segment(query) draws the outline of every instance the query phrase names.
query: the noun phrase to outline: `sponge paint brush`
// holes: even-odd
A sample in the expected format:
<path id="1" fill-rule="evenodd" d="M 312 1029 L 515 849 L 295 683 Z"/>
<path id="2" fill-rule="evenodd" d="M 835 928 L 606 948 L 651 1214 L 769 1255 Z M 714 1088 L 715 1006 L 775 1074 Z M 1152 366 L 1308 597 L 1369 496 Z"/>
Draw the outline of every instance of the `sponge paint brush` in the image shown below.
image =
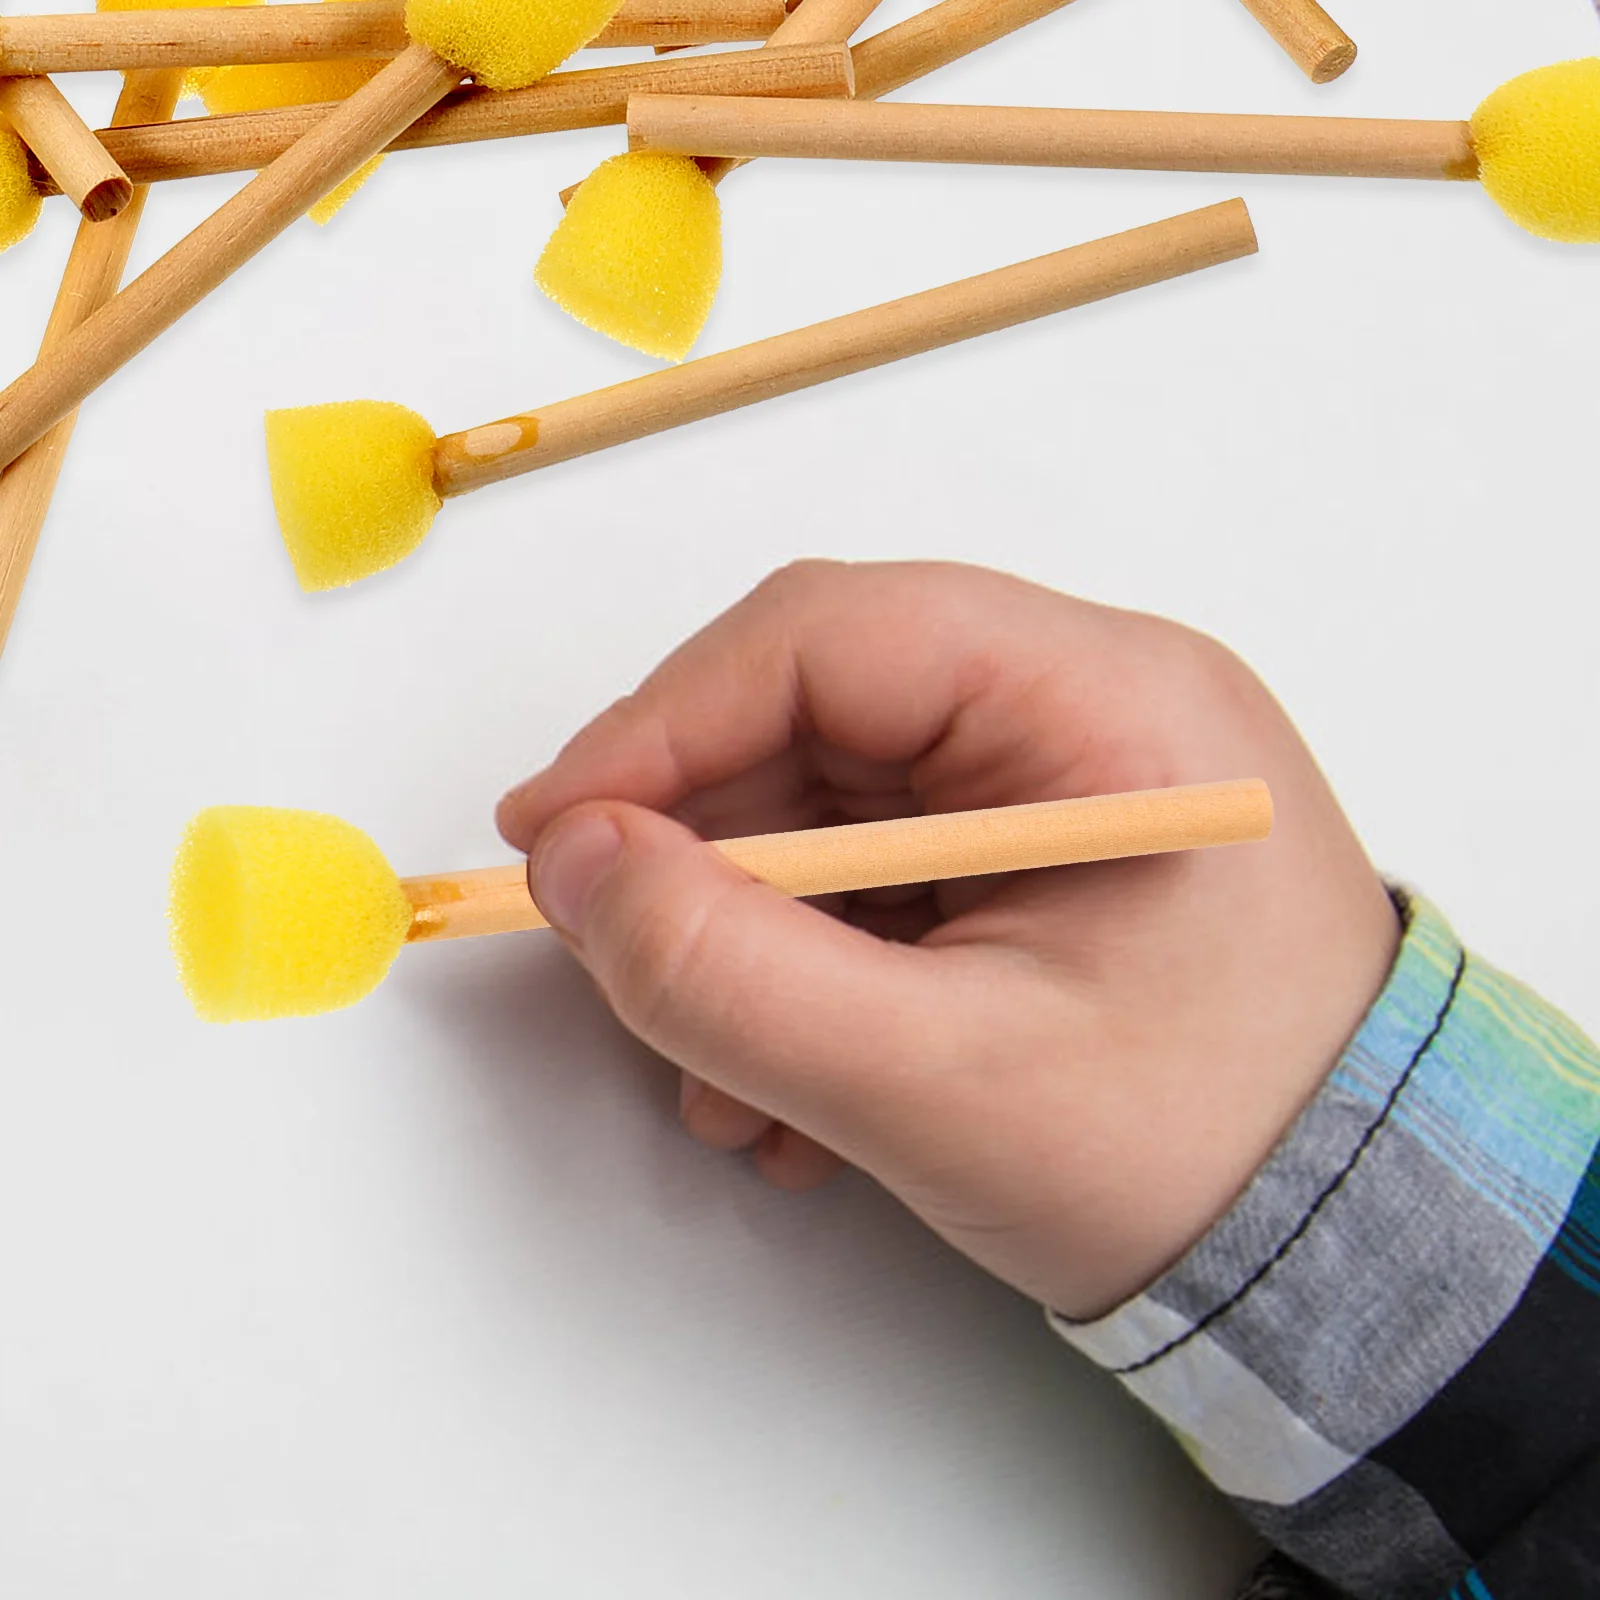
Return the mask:
<path id="1" fill-rule="evenodd" d="M 266 419 L 268 464 L 281 531 L 302 587 L 314 591 L 348 584 L 399 563 L 424 537 L 445 497 L 763 400 L 1252 254 L 1258 248 L 1246 206 L 1234 200 L 659 371 L 600 391 L 438 439 L 422 418 L 399 406 L 365 400 L 271 412 Z"/>
<path id="2" fill-rule="evenodd" d="M 136 280 L 0 394 L 0 467 L 8 463 L 306 211 L 382 150 L 396 135 L 469 75 L 490 88 L 519 87 L 536 80 L 600 31 L 617 7 L 616 0 L 554 0 L 532 6 L 524 0 L 409 0 L 406 21 L 413 42 L 369 83 L 333 111 Z"/>
<path id="3" fill-rule="evenodd" d="M 535 266 L 535 282 L 550 299 L 582 324 L 648 354 L 676 360 L 687 355 L 710 313 L 721 279 L 721 217 L 714 186 L 719 178 L 691 159 L 622 156 L 602 164 L 582 186 Z M 776 31 L 761 53 L 800 43 L 844 43 L 876 6 L 878 0 L 804 0 Z"/>
<path id="4" fill-rule="evenodd" d="M 230 806 L 203 811 L 189 824 L 174 863 L 169 908 L 172 945 L 182 985 L 202 1019 L 221 1022 L 313 1015 L 349 1006 L 377 987 L 406 943 L 530 930 L 549 926 L 529 895 L 526 866 L 518 865 L 400 880 L 370 837 L 340 819 L 313 812 Z M 1274 822 L 1270 792 L 1260 780 L 1239 780 L 756 836 L 708 845 L 756 880 L 798 897 L 1218 847 L 1266 839 Z"/>
<path id="5" fill-rule="evenodd" d="M 1486 99 L 1470 123 L 850 102 L 823 107 L 797 101 L 643 95 L 629 100 L 629 142 L 637 151 L 768 156 L 1456 180 L 1478 179 L 1509 217 L 1537 236 L 1571 242 L 1600 242 L 1600 57 L 1543 67 L 1512 80 Z"/>
<path id="6" fill-rule="evenodd" d="M 704 194 L 741 163 L 735 160 L 678 161 L 675 169 L 658 161 L 648 181 L 632 182 L 626 168 L 639 157 L 616 157 L 561 197 L 570 209 L 551 237 L 535 269 L 535 280 L 548 296 L 586 326 L 650 354 L 678 360 L 689 352 L 702 327 L 720 281 L 720 214 Z M 872 99 L 928 74 L 1060 8 L 1070 0 L 942 0 L 939 4 L 867 39 L 852 49 L 857 98 Z M 862 0 L 804 0 L 785 28 L 831 26 L 845 38 L 872 8 Z M 650 274 L 652 260 L 670 264 L 692 263 L 696 269 L 678 278 Z M 569 207 L 591 182 L 597 192 L 574 215 Z"/>

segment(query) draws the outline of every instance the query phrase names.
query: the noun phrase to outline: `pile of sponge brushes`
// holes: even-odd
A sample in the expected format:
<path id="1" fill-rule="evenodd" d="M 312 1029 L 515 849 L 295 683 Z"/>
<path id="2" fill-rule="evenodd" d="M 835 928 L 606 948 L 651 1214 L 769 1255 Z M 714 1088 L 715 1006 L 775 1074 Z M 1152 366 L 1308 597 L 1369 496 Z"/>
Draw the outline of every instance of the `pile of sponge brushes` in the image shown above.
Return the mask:
<path id="1" fill-rule="evenodd" d="M 81 402 L 302 214 L 327 223 L 393 150 L 626 124 L 629 146 L 562 197 L 567 208 L 533 269 L 538 288 L 577 321 L 665 365 L 613 387 L 439 437 L 415 412 L 373 400 L 272 412 L 266 430 L 274 503 L 295 572 L 307 591 L 347 584 L 396 564 L 423 538 L 445 498 L 555 462 L 1255 252 L 1258 243 L 1244 202 L 1235 199 L 690 362 L 723 272 L 718 184 L 755 156 L 1477 181 L 1515 224 L 1551 241 L 1600 241 L 1600 58 L 1558 63 L 1512 79 L 1461 122 L 909 104 L 879 98 L 1068 4 L 1068 0 L 948 0 L 851 45 L 876 3 L 869 0 L 590 0 L 340 0 L 278 5 L 103 0 L 97 13 L 0 19 L 0 250 L 24 239 L 50 195 L 66 195 L 83 215 L 36 363 L 0 393 L 0 644 L 2 648 Z M 120 283 L 150 183 L 237 170 L 255 178 L 125 288 Z M 1355 62 L 1355 45 L 1314 0 L 1245 0 L 1314 84 L 1329 81 Z M 91 131 L 55 86 L 53 74 L 97 70 L 125 74 L 112 126 Z M 555 70 L 587 45 L 654 47 L 648 60 Z M 181 97 L 199 96 L 205 115 L 173 117 Z M 683 52 L 697 44 L 748 44 L 708 55 Z"/>

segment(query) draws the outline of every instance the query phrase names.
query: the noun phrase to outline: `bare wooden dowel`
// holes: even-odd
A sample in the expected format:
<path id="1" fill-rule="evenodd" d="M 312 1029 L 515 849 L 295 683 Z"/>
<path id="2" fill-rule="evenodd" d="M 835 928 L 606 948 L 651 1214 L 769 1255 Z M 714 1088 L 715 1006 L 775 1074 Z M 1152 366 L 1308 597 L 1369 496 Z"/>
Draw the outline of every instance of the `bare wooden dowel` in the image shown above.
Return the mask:
<path id="1" fill-rule="evenodd" d="M 643 376 L 624 383 L 440 439 L 434 451 L 435 487 L 441 496 L 459 495 L 490 483 L 810 386 L 1255 253 L 1257 242 L 1244 201 L 1233 200 Z"/>
<path id="2" fill-rule="evenodd" d="M 938 4 L 853 46 L 856 99 L 875 99 L 926 75 L 1067 5 L 1072 0 L 939 0 Z M 708 157 L 700 163 L 714 184 L 744 163 L 740 159 Z M 558 194 L 562 205 L 568 204 L 579 185 L 572 184 Z M 814 0 L 805 0 L 791 20 L 796 20 Z"/>
<path id="3" fill-rule="evenodd" d="M 623 123 L 630 94 L 641 89 L 664 93 L 848 97 L 853 85 L 850 51 L 842 45 L 788 45 L 555 73 L 524 89 L 498 92 L 470 86 L 453 92 L 388 144 L 389 151 L 465 143 Z M 332 105 L 316 104 L 99 131 L 98 137 L 136 184 L 256 169 L 267 165 L 330 113 Z M 46 173 L 34 173 L 44 193 L 53 192 Z"/>
<path id="4" fill-rule="evenodd" d="M 463 74 L 421 43 L 414 43 L 194 230 L 0 394 L 0 467 L 7 465 L 161 333 L 459 83 Z"/>
<path id="5" fill-rule="evenodd" d="M 0 110 L 57 187 L 71 198 L 88 221 L 99 222 L 113 218 L 129 204 L 133 184 L 52 81 L 42 77 L 0 78 Z"/>
<path id="6" fill-rule="evenodd" d="M 401 0 L 341 0 L 341 4 L 302 4 L 78 13 L 0 18 L 0 74 L 35 74 L 157 67 L 189 67 L 395 56 L 408 45 Z M 614 47 L 766 40 L 785 19 L 783 0 L 627 0 L 591 46 Z"/>
<path id="7" fill-rule="evenodd" d="M 710 845 L 753 878 L 791 896 L 801 897 L 1221 847 L 1267 839 L 1274 823 L 1271 795 L 1264 781 L 1247 779 L 813 829 L 720 841 Z M 414 908 L 410 942 L 526 931 L 549 926 L 529 895 L 526 867 L 519 865 L 407 879 L 401 884 Z"/>
<path id="8" fill-rule="evenodd" d="M 771 37 L 765 48 L 769 50 L 797 44 L 845 44 L 877 6 L 880 0 L 802 0 Z M 738 163 L 711 161 L 701 163 L 712 183 L 719 183 Z M 852 69 L 852 93 L 854 93 L 854 78 Z"/>
<path id="9" fill-rule="evenodd" d="M 0 653 L 4 649 L 77 418 L 70 412 L 0 475 Z M 50 350 L 72 328 L 111 298 L 118 288 L 141 216 L 147 190 L 136 186 L 128 204 L 115 218 L 104 222 L 81 221 L 40 348 Z M 171 115 L 181 87 L 182 72 L 164 70 L 129 74 L 117 103 L 112 121 L 146 122 Z"/>
<path id="10" fill-rule="evenodd" d="M 941 3 L 863 41 L 853 49 L 857 76 L 857 96 L 873 100 L 935 71 L 1063 7 L 1071 0 L 941 0 Z"/>
<path id="11" fill-rule="evenodd" d="M 1314 83 L 1325 84 L 1342 75 L 1355 61 L 1358 47 L 1316 0 L 1242 0 L 1245 6 Z"/>
<path id="12" fill-rule="evenodd" d="M 1471 180 L 1479 167 L 1468 123 L 1454 122 L 940 105 L 843 101 L 837 103 L 644 93 L 630 98 L 628 116 L 630 148 L 743 159 L 762 156 L 1127 169 Z"/>

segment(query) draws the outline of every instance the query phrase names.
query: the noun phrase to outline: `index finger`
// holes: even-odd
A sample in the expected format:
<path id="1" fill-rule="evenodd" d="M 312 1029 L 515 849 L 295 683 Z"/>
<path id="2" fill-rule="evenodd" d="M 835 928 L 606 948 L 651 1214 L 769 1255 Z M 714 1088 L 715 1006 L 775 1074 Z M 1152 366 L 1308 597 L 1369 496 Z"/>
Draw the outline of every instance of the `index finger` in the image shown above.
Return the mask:
<path id="1" fill-rule="evenodd" d="M 1115 621 L 1141 622 L 984 569 L 947 564 L 851 564 L 808 562 L 781 570 L 676 650 L 639 687 L 584 728 L 545 770 L 511 792 L 500 804 L 499 823 L 508 842 L 529 849 L 546 823 L 576 803 L 607 797 L 668 811 L 695 793 L 729 781 L 805 741 L 818 741 L 869 763 L 908 765 L 912 789 L 931 810 L 997 804 L 1072 792 L 1075 773 L 1129 695 L 1111 647 Z"/>

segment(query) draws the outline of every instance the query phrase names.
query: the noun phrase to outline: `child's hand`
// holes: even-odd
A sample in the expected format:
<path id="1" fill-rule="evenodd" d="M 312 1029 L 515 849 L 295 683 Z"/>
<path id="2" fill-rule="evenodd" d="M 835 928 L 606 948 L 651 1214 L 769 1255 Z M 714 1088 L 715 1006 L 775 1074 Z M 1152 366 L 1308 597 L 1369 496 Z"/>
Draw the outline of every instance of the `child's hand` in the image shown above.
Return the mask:
<path id="1" fill-rule="evenodd" d="M 1229 1205 L 1330 1069 L 1383 983 L 1399 936 L 1394 909 L 1304 746 L 1262 684 L 1220 645 L 1169 622 L 1089 605 L 991 572 L 954 566 L 805 564 L 779 573 L 688 643 L 500 805 L 500 826 L 509 842 L 530 852 L 533 893 L 627 1026 L 684 1069 L 684 1122 L 705 1143 L 729 1149 L 750 1145 L 772 1182 L 805 1188 L 850 1161 L 874 1175 L 947 1239 L 999 1277 L 1072 1317 L 1095 1316 L 1139 1289 L 1181 1254 Z M 1278 821 L 1269 843 L 863 895 L 827 914 L 751 882 L 695 840 L 1254 775 L 1270 783 Z"/>

